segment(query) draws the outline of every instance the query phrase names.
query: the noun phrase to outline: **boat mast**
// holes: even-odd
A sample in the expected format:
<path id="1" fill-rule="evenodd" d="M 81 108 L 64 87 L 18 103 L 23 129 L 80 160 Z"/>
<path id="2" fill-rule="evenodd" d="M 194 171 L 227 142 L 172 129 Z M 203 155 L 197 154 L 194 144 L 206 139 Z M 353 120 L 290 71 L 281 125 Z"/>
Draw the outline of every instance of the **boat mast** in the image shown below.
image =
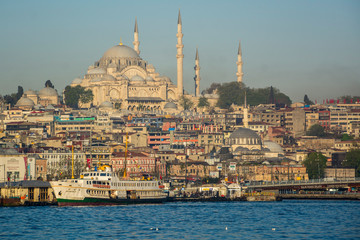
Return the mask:
<path id="1" fill-rule="evenodd" d="M 72 179 L 74 179 L 74 145 L 72 145 Z"/>
<path id="2" fill-rule="evenodd" d="M 127 155 L 128 149 L 127 151 L 128 143 L 128 134 L 126 131 L 126 135 L 125 148 L 125 153 L 124 168 L 124 173 L 123 177 L 126 178 L 127 176 L 127 169 L 126 171 L 127 167 L 126 169 L 127 159 Z"/>

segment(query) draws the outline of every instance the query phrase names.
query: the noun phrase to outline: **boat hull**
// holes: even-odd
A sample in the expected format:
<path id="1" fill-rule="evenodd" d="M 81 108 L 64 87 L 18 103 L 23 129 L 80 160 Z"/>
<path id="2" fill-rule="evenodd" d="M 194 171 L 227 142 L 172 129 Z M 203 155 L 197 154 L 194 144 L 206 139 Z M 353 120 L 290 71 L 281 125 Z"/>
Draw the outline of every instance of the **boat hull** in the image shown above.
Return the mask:
<path id="1" fill-rule="evenodd" d="M 98 206 L 105 205 L 103 206 L 110 205 L 120 205 L 141 204 L 158 204 L 162 203 L 166 201 L 166 198 L 162 198 L 142 199 L 114 199 L 94 198 L 85 198 L 82 200 L 78 200 L 66 199 L 58 198 L 57 201 L 58 202 L 58 206 Z"/>

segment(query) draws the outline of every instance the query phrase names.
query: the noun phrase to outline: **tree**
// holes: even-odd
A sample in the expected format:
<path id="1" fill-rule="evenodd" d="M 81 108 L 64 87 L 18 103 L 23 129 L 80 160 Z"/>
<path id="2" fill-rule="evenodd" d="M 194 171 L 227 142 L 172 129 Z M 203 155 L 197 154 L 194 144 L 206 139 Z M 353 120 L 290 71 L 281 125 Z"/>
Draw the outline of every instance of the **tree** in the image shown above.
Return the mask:
<path id="1" fill-rule="evenodd" d="M 200 108 L 206 107 L 204 108 L 206 108 L 210 106 L 210 105 L 206 97 L 202 96 L 199 98 L 198 107 Z"/>
<path id="2" fill-rule="evenodd" d="M 47 80 L 45 84 L 45 88 L 46 87 L 54 88 L 54 86 L 50 80 Z"/>
<path id="3" fill-rule="evenodd" d="M 307 132 L 307 136 L 312 136 L 323 137 L 325 136 L 325 132 L 323 127 L 322 126 L 318 124 L 315 124 L 311 126 Z"/>
<path id="4" fill-rule="evenodd" d="M 275 99 L 273 87 L 272 86 L 270 87 L 269 98 L 268 103 L 271 104 L 275 104 Z"/>
<path id="5" fill-rule="evenodd" d="M 79 103 L 88 103 L 92 101 L 93 99 L 93 94 L 91 90 L 85 90 L 85 88 L 80 86 L 81 85 L 78 85 L 74 87 L 68 86 L 66 86 L 64 93 L 66 106 L 67 105 L 73 108 L 77 108 L 79 107 Z"/>
<path id="6" fill-rule="evenodd" d="M 289 97 L 283 93 L 282 93 L 277 89 L 272 87 L 262 88 L 247 88 L 244 84 L 236 82 L 231 82 L 229 83 L 225 83 L 218 87 L 217 92 L 219 96 L 218 103 L 217 101 L 217 106 L 224 109 L 229 109 L 232 104 L 240 105 L 244 104 L 245 90 L 247 95 L 247 103 L 250 105 L 267 104 L 270 100 L 278 106 L 290 105 L 291 101 Z"/>
<path id="7" fill-rule="evenodd" d="M 219 83 L 212 83 L 209 88 L 203 91 L 202 94 L 212 94 L 222 85 Z"/>
<path id="8" fill-rule="evenodd" d="M 47 171 L 50 178 L 50 179 L 54 178 L 54 177 L 59 179 L 70 178 L 72 177 L 72 160 L 70 156 L 68 158 L 64 158 L 60 160 L 58 164 L 55 166 L 49 166 Z M 86 166 L 85 162 L 80 159 L 74 159 L 74 177 L 79 177 L 81 173 L 85 170 Z"/>
<path id="9" fill-rule="evenodd" d="M 18 92 L 17 92 L 15 101 L 17 102 L 22 96 L 24 91 L 23 90 L 22 86 L 18 86 Z"/>
<path id="10" fill-rule="evenodd" d="M 225 83 L 218 87 L 218 92 L 219 98 L 217 104 L 218 107 L 225 109 L 229 109 L 232 104 L 235 104 L 240 105 L 241 101 L 241 97 L 245 95 L 243 94 L 242 93 L 242 86 L 240 83 L 236 82 L 232 82 L 228 83 Z"/>
<path id="11" fill-rule="evenodd" d="M 356 177 L 360 177 L 360 149 L 353 149 L 346 153 L 345 159 L 342 164 L 343 166 L 348 167 L 355 168 L 355 171 Z"/>
<path id="12" fill-rule="evenodd" d="M 188 98 L 184 96 L 183 95 L 180 99 L 180 103 L 179 101 L 180 106 L 182 106 L 184 110 L 188 110 L 193 106 L 193 102 Z"/>
<path id="13" fill-rule="evenodd" d="M 90 89 L 82 91 L 82 93 L 81 93 L 79 98 L 81 105 L 84 104 L 88 103 L 92 101 L 93 101 L 94 96 L 91 90 Z"/>
<path id="14" fill-rule="evenodd" d="M 308 172 L 309 179 L 319 179 L 324 177 L 324 171 L 326 167 L 326 164 L 327 160 L 325 156 L 320 153 L 315 152 L 311 152 L 303 163 L 306 168 L 307 174 Z"/>
<path id="15" fill-rule="evenodd" d="M 352 140 L 355 138 L 352 136 L 347 134 L 343 134 L 341 137 L 341 141 L 347 141 Z"/>
<path id="16" fill-rule="evenodd" d="M 4 98 L 4 100 L 6 104 L 11 104 L 9 105 L 13 106 L 15 105 L 17 101 L 16 94 L 14 93 L 10 95 L 5 95 Z"/>
<path id="17" fill-rule="evenodd" d="M 308 98 L 307 94 L 305 94 L 304 99 L 305 106 L 306 105 L 313 105 L 314 103 Z"/>

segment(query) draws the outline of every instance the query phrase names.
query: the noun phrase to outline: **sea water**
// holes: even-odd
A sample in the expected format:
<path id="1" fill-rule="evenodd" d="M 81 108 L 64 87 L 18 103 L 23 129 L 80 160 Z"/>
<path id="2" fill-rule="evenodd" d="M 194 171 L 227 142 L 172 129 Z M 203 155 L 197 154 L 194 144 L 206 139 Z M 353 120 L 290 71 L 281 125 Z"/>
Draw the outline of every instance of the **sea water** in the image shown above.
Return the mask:
<path id="1" fill-rule="evenodd" d="M 279 202 L 180 202 L 155 205 L 102 206 L 94 207 L 56 207 L 58 206 L 0 208 L 0 239 L 360 239 L 360 201 L 312 201 L 288 200 Z"/>

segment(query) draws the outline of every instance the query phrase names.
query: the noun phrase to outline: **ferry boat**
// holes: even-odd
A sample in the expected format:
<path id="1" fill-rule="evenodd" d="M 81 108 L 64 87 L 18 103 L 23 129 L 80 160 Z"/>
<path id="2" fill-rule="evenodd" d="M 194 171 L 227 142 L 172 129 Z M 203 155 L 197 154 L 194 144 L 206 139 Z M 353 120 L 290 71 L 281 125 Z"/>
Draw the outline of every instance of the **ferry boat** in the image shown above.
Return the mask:
<path id="1" fill-rule="evenodd" d="M 110 166 L 102 166 L 96 171 L 88 171 L 81 174 L 80 178 L 76 179 L 68 179 L 50 182 L 57 200 L 59 206 L 72 206 L 95 205 L 116 205 L 133 204 L 156 203 L 161 203 L 167 200 L 167 193 L 165 193 L 162 186 L 159 181 L 146 178 L 140 179 L 120 178 L 116 173 L 112 171 Z"/>

